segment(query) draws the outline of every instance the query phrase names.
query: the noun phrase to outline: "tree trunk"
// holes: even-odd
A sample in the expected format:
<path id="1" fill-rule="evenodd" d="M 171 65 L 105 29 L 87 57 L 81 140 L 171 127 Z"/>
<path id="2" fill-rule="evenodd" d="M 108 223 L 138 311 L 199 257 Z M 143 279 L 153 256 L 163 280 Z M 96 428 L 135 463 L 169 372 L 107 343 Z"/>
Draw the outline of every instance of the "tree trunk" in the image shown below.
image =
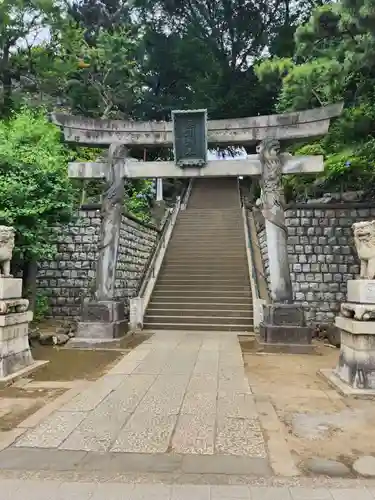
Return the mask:
<path id="1" fill-rule="evenodd" d="M 37 262 L 35 259 L 31 259 L 24 262 L 23 267 L 23 296 L 29 299 L 30 303 L 29 304 L 29 310 L 34 312 L 35 308 L 37 287 L 36 285 L 37 271 Z"/>

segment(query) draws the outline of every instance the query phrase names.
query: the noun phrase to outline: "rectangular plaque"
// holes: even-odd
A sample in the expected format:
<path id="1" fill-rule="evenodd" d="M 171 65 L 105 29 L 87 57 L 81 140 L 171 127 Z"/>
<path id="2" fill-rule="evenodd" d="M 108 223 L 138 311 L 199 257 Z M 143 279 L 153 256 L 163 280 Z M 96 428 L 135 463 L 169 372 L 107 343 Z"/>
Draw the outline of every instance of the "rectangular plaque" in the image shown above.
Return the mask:
<path id="1" fill-rule="evenodd" d="M 176 165 L 182 168 L 191 167 L 203 167 L 207 162 L 207 110 L 201 110 L 177 111 L 172 111 L 173 129 L 173 140 L 175 161 Z"/>

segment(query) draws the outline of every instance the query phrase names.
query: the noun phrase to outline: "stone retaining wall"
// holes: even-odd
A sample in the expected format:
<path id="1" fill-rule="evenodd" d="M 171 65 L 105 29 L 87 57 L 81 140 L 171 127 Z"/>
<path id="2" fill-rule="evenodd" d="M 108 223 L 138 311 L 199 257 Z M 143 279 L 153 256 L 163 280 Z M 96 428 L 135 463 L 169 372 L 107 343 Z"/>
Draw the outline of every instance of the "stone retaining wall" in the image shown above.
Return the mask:
<path id="1" fill-rule="evenodd" d="M 101 220 L 100 210 L 99 206 L 92 205 L 83 207 L 77 215 L 76 221 L 67 226 L 55 228 L 53 232 L 56 238 L 58 250 L 53 259 L 40 262 L 38 272 L 38 293 L 48 296 L 50 309 L 49 316 L 57 318 L 78 318 L 80 314 L 80 307 L 83 297 L 94 287 Z M 147 262 L 154 247 L 157 237 L 157 230 L 151 226 L 142 223 L 128 214 L 124 214 L 122 220 L 118 261 L 116 272 L 116 298 L 127 300 L 136 294 Z"/>
<path id="2" fill-rule="evenodd" d="M 346 299 L 346 282 L 350 279 L 354 279 L 359 272 L 359 261 L 356 255 L 351 227 L 354 222 L 375 219 L 375 204 L 346 203 L 348 204 L 299 204 L 286 209 L 286 222 L 288 229 L 288 249 L 292 282 L 294 290 L 295 300 L 306 308 L 308 321 L 319 323 L 332 322 L 339 309 L 339 304 Z M 269 278 L 268 256 L 267 252 L 265 230 L 259 223 L 257 227 L 259 244 L 262 251 L 266 273 Z"/>
<path id="3" fill-rule="evenodd" d="M 149 226 L 142 225 L 138 222 L 123 215 L 121 224 L 120 243 L 116 272 L 115 295 L 118 300 L 128 299 L 137 295 L 141 280 L 152 251 L 156 243 L 157 237 L 157 231 Z"/>

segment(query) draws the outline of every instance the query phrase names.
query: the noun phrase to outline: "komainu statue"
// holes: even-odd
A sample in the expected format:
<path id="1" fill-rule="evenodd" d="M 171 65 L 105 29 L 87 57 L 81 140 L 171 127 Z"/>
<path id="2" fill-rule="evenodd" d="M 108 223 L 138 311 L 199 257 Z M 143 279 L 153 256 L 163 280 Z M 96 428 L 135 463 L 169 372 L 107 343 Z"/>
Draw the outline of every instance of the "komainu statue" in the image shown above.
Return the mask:
<path id="1" fill-rule="evenodd" d="M 357 252 L 360 259 L 360 279 L 375 279 L 375 221 L 365 221 L 352 224 L 352 227 L 354 235 L 354 240 Z"/>
<path id="2" fill-rule="evenodd" d="M 14 249 L 15 230 L 13 227 L 0 225 L 0 277 L 13 277 L 10 273 L 10 265 L 12 257 L 13 247 Z"/>

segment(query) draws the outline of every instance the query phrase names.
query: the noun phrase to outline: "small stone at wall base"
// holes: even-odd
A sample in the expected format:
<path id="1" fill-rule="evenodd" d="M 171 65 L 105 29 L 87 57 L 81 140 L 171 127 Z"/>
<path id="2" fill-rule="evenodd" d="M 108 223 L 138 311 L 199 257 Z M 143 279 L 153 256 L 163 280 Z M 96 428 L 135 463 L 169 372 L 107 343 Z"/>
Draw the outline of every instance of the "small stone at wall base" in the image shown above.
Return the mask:
<path id="1" fill-rule="evenodd" d="M 60 334 L 56 334 L 56 345 L 63 345 L 67 343 L 70 339 L 69 335 L 62 333 L 58 333 Z"/>
<path id="2" fill-rule="evenodd" d="M 358 458 L 353 464 L 353 470 L 358 474 L 364 477 L 375 477 L 375 457 L 371 456 L 365 456 Z"/>
<path id="3" fill-rule="evenodd" d="M 57 345 L 57 338 L 55 334 L 51 333 L 46 333 L 42 332 L 44 333 L 40 333 L 39 338 L 39 343 L 42 345 Z"/>
<path id="4" fill-rule="evenodd" d="M 304 468 L 313 473 L 319 475 L 324 475 L 330 477 L 348 477 L 351 473 L 350 469 L 344 464 L 340 462 L 333 460 L 329 460 L 317 457 L 313 457 L 304 462 Z"/>

